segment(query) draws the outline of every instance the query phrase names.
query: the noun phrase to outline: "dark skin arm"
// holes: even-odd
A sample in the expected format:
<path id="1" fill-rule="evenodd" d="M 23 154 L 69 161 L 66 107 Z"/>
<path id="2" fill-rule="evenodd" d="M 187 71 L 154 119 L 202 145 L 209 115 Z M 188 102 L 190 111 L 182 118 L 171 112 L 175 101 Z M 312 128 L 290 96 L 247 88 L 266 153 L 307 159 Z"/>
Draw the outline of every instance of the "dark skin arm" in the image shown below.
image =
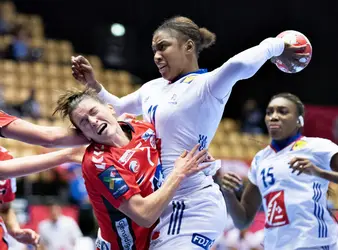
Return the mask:
<path id="1" fill-rule="evenodd" d="M 290 168 L 292 169 L 292 173 L 297 173 L 298 176 L 302 173 L 308 174 L 309 175 L 313 175 L 322 178 L 331 182 L 338 183 L 338 153 L 337 153 L 331 157 L 330 166 L 332 171 L 328 170 L 325 170 L 316 166 L 309 160 L 304 158 L 298 157 L 293 158 L 290 162 Z"/>
<path id="2" fill-rule="evenodd" d="M 230 214 L 236 227 L 242 230 L 248 227 L 252 222 L 257 212 L 261 205 L 262 201 L 260 193 L 258 187 L 249 181 L 243 192 L 240 202 L 237 198 L 235 194 L 235 190 L 237 190 L 242 186 L 242 182 L 240 177 L 233 173 L 228 173 L 223 176 L 222 181 L 222 190 L 224 194 L 225 200 L 229 214 Z"/>

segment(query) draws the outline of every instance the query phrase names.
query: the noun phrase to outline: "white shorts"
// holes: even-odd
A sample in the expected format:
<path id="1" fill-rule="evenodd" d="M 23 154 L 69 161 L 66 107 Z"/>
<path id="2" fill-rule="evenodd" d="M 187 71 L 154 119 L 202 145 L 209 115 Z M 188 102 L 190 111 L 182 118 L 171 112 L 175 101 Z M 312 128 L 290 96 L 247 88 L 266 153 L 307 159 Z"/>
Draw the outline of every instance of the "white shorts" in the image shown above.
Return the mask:
<path id="1" fill-rule="evenodd" d="M 177 197 L 171 202 L 160 218 L 160 221 L 153 231 L 150 246 L 150 250 L 167 250 L 171 249 L 180 250 L 192 250 L 209 249 L 220 234 L 223 234 L 226 222 L 227 214 L 226 208 L 223 196 L 217 184 L 213 184 L 188 195 Z"/>
<path id="2" fill-rule="evenodd" d="M 309 248 L 299 248 L 296 250 L 338 250 L 338 244 L 336 243 L 334 243 L 334 244 L 326 246 L 319 247 Z"/>

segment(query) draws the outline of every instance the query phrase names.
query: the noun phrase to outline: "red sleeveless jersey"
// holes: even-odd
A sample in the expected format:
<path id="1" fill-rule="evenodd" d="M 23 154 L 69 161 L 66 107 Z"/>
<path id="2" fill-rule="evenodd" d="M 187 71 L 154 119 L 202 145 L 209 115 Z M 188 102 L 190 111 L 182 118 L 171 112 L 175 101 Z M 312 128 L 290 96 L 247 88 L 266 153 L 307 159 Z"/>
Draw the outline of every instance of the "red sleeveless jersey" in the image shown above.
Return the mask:
<path id="1" fill-rule="evenodd" d="M 11 202 L 15 199 L 16 185 L 16 179 L 14 178 L 10 178 L 12 179 L 2 180 L 0 182 L 0 204 L 4 203 Z M 8 249 L 7 240 L 8 242 L 7 236 L 8 238 L 6 227 L 2 218 L 0 216 L 0 250 L 6 250 Z M 6 149 L 0 146 L 0 161 L 9 160 L 13 158 Z"/>
<path id="2" fill-rule="evenodd" d="M 140 226 L 135 223 L 128 217 L 118 210 L 121 203 L 134 195 L 139 194 L 145 197 L 149 195 L 159 188 L 163 181 L 162 168 L 160 163 L 159 154 L 156 147 L 155 131 L 152 124 L 140 121 L 134 120 L 129 124 L 121 123 L 121 126 L 128 126 L 133 130 L 131 142 L 124 147 L 119 148 L 93 143 L 87 148 L 83 161 L 83 175 L 90 200 L 100 228 L 100 232 L 97 242 L 97 248 L 102 250 L 115 249 L 128 249 L 143 250 L 149 248 L 150 236 L 152 228 L 145 228 Z"/>
<path id="3" fill-rule="evenodd" d="M 0 110 L 0 128 L 5 126 L 17 119 L 18 119 L 17 117 L 9 115 L 6 113 Z"/>

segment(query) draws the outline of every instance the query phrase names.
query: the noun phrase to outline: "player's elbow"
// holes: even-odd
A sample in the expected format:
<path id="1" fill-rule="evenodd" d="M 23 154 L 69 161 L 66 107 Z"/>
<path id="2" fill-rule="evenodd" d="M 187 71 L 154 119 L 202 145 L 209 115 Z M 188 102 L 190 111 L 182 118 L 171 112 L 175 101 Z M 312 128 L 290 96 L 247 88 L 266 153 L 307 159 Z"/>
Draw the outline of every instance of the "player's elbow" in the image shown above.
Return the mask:
<path id="1" fill-rule="evenodd" d="M 153 226 L 153 225 L 156 221 L 157 219 L 150 216 L 144 215 L 139 215 L 137 219 L 135 221 L 138 225 L 145 228 L 149 228 Z"/>

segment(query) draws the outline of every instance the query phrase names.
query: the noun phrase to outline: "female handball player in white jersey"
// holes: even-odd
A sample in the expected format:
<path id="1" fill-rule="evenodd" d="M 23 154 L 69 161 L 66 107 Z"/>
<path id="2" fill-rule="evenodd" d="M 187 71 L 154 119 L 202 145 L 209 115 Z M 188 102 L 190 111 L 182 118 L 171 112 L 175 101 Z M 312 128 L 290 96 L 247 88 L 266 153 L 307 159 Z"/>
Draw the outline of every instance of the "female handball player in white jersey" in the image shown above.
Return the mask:
<path id="1" fill-rule="evenodd" d="M 329 140 L 320 138 L 305 137 L 301 135 L 301 130 L 304 123 L 304 106 L 297 96 L 287 93 L 275 95 L 271 100 L 266 111 L 265 122 L 272 140 L 270 145 L 258 152 L 254 158 L 248 175 L 249 183 L 244 190 L 242 198 L 239 202 L 235 196 L 235 191 L 241 188 L 241 178 L 232 172 L 224 175 L 222 182 L 227 207 L 236 227 L 243 229 L 249 226 L 262 202 L 266 219 L 265 226 L 264 249 L 279 250 L 312 249 L 334 250 L 338 249 L 337 244 L 338 232 L 336 223 L 327 208 L 327 199 L 326 195 L 330 181 L 338 183 L 338 146 Z"/>
<path id="2" fill-rule="evenodd" d="M 286 44 L 279 38 L 268 38 L 259 45 L 245 51 L 231 58 L 220 67 L 209 73 L 198 66 L 198 55 L 203 49 L 212 45 L 215 41 L 215 35 L 205 28 L 200 28 L 190 19 L 183 17 L 175 17 L 165 21 L 154 33 L 152 43 L 155 63 L 162 77 L 148 82 L 135 92 L 122 98 L 117 97 L 107 92 L 96 80 L 91 65 L 82 55 L 72 59 L 73 76 L 79 81 L 93 88 L 98 92 L 100 97 L 115 107 L 118 114 L 124 113 L 143 114 L 144 119 L 151 122 L 155 125 L 156 135 L 161 141 L 161 157 L 164 175 L 168 176 L 174 165 L 174 161 L 183 149 L 191 149 L 196 143 L 200 143 L 202 149 L 208 146 L 216 131 L 232 88 L 237 81 L 253 76 L 266 61 L 273 57 L 280 57 L 299 65 L 298 59 L 305 55 L 295 53 L 304 47 L 296 48 Z M 179 249 L 197 249 L 209 247 L 223 230 L 226 218 L 226 209 L 223 198 L 218 186 L 214 184 L 212 177 L 200 172 L 181 185 L 172 202 L 161 217 L 159 224 L 154 230 L 154 234 L 160 237 L 154 237 L 150 249 L 169 249 L 175 247 Z"/>

